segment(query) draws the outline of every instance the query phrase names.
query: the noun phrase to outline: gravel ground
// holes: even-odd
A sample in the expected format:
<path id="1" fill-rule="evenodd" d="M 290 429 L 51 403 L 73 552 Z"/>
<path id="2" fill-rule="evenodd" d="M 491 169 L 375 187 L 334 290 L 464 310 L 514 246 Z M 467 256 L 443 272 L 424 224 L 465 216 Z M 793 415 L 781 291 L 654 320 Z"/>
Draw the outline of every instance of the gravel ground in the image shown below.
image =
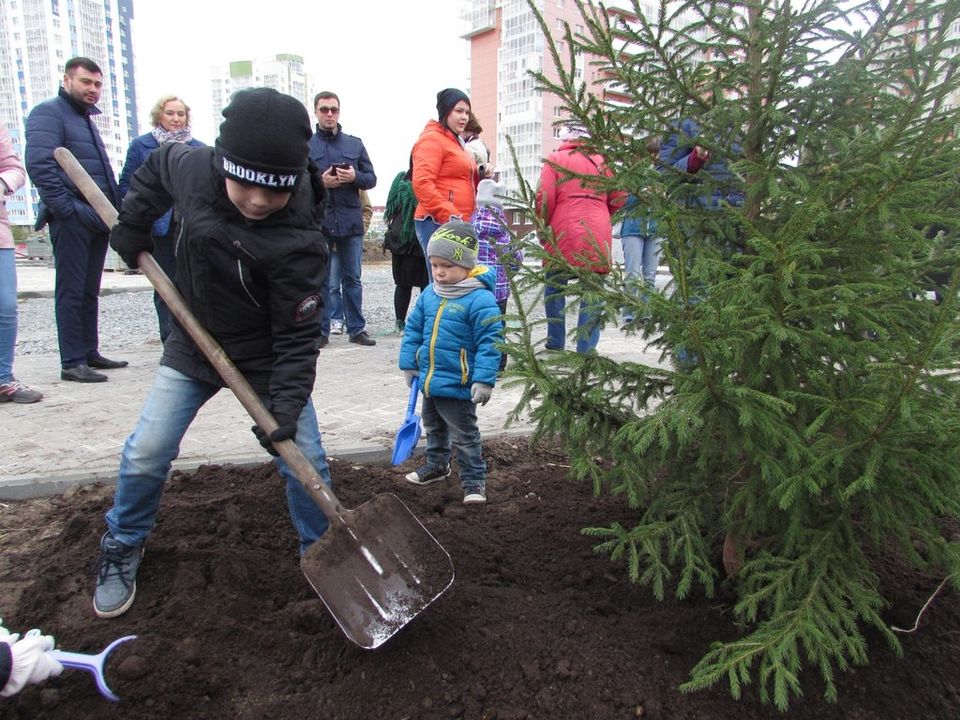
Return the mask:
<path id="1" fill-rule="evenodd" d="M 152 291 L 114 293 L 100 297 L 100 350 L 108 356 L 114 351 L 160 344 Z M 54 302 L 52 298 L 31 298 L 19 302 L 19 324 L 16 354 L 22 356 L 34 354 L 55 355 L 59 353 L 54 318 Z M 392 331 L 394 324 L 393 297 L 394 284 L 389 263 L 364 264 L 363 273 L 364 294 L 363 307 L 368 332 L 375 337 Z M 414 291 L 411 307 L 418 294 Z"/>

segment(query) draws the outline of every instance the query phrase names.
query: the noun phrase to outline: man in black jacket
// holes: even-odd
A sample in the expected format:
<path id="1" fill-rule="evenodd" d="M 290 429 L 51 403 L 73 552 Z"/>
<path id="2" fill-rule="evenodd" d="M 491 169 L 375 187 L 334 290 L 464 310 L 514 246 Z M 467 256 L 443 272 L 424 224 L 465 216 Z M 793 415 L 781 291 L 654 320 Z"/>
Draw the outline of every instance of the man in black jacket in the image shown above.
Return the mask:
<path id="1" fill-rule="evenodd" d="M 108 199 L 116 205 L 119 200 L 117 185 L 104 145 L 93 119 L 101 111 L 95 107 L 101 95 L 103 76 L 99 66 L 88 58 L 76 57 L 67 61 L 62 85 L 57 97 L 37 105 L 27 118 L 25 132 L 25 165 L 30 178 L 40 196 L 37 230 L 49 223 L 55 266 L 55 311 L 63 379 L 82 383 L 105 382 L 108 376 L 95 370 L 126 367 L 127 361 L 108 360 L 99 353 L 98 323 L 100 286 L 108 244 L 109 230 L 55 161 L 52 151 L 61 146 L 70 150 Z"/>
<path id="2" fill-rule="evenodd" d="M 322 300 L 319 290 L 327 267 L 328 251 L 320 229 L 325 193 L 319 171 L 308 164 L 307 143 L 312 132 L 305 107 L 293 98 L 266 87 L 237 92 L 226 109 L 215 148 L 167 144 L 152 153 L 134 175 L 111 236 L 111 246 L 134 268 L 140 251 L 153 249 L 150 232 L 153 221 L 175 204 L 184 221 L 178 244 L 176 284 L 191 311 L 229 356 L 273 414 L 279 426 L 270 436 L 254 425 L 258 441 L 274 456 L 273 441 L 293 439 L 325 483 L 330 484 L 329 470 L 310 396 L 314 384 Z M 126 612 L 135 598 L 137 573 L 145 541 L 153 527 L 164 484 L 183 437 L 200 407 L 222 387 L 223 381 L 175 318 L 153 384 L 137 425 L 123 447 L 114 504 L 105 517 L 108 530 L 102 538 L 94 602 L 96 615 L 110 618 Z M 289 512 L 303 551 L 326 531 L 327 519 L 284 461 L 278 457 L 275 463 L 285 481 Z"/>

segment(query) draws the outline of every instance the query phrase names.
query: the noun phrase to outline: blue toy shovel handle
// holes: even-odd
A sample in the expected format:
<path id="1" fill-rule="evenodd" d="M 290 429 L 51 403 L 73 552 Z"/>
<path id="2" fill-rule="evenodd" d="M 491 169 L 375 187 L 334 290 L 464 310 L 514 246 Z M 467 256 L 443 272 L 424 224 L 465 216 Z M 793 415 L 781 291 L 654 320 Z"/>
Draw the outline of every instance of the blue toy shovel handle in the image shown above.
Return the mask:
<path id="1" fill-rule="evenodd" d="M 137 638 L 136 634 L 117 639 L 109 644 L 103 651 L 95 655 L 85 654 L 54 649 L 47 652 L 49 656 L 57 660 L 66 667 L 86 670 L 93 673 L 98 690 L 103 697 L 113 702 L 117 702 L 121 699 L 111 691 L 104 676 L 104 666 L 108 655 L 119 645 Z"/>
<path id="2" fill-rule="evenodd" d="M 418 398 L 419 388 L 419 376 L 413 376 L 411 383 L 409 396 L 406 413 L 405 421 L 409 421 L 413 419 Z"/>

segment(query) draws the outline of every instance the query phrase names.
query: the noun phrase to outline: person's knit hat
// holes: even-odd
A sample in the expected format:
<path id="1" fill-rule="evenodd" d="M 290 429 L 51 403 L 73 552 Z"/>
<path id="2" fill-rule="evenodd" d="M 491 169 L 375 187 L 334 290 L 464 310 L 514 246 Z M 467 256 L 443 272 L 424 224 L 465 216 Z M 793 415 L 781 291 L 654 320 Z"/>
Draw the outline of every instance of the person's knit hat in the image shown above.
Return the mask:
<path id="1" fill-rule="evenodd" d="M 563 142 L 568 142 L 572 140 L 588 138 L 589 134 L 588 130 L 583 126 L 578 123 L 569 123 L 562 126 L 559 133 L 558 139 Z"/>
<path id="2" fill-rule="evenodd" d="M 476 264 L 478 240 L 471 224 L 457 220 L 453 220 L 441 225 L 430 237 L 427 248 L 427 257 L 438 257 L 443 258 L 456 265 L 472 270 Z"/>
<path id="3" fill-rule="evenodd" d="M 312 134 L 309 116 L 304 105 L 291 96 L 266 87 L 237 91 L 222 112 L 224 119 L 215 146 L 215 162 L 218 170 L 225 177 L 242 183 L 285 192 L 292 191 L 300 180 L 308 164 L 308 142 Z"/>
<path id="4" fill-rule="evenodd" d="M 459 101 L 464 101 L 470 106 L 469 97 L 461 90 L 454 88 L 447 88 L 437 93 L 437 108 L 439 116 L 438 120 L 442 123 Z"/>
<path id="5" fill-rule="evenodd" d="M 503 205 L 503 199 L 506 194 L 506 185 L 501 182 L 497 182 L 491 179 L 485 179 L 480 181 L 477 188 L 476 206 L 494 206 L 502 209 Z"/>

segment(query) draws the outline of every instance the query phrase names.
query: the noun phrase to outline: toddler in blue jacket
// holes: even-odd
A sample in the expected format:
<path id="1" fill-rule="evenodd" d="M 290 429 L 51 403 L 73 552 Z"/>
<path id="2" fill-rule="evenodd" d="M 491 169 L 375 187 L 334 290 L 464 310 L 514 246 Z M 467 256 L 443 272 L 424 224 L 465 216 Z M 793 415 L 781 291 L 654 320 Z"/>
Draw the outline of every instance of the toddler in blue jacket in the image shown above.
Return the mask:
<path id="1" fill-rule="evenodd" d="M 407 320 L 398 363 L 409 385 L 419 376 L 423 397 L 421 416 L 427 439 L 425 464 L 404 478 L 415 485 L 426 485 L 445 480 L 450 474 L 451 448 L 456 447 L 464 504 L 486 503 L 486 466 L 482 456 L 481 436 L 477 425 L 476 404 L 484 405 L 491 397 L 500 363 L 500 353 L 495 344 L 502 338 L 503 326 L 494 293 L 496 273 L 487 267 L 476 265 L 478 240 L 470 223 L 450 221 L 436 230 L 426 247 L 434 281 L 419 297 Z"/>

